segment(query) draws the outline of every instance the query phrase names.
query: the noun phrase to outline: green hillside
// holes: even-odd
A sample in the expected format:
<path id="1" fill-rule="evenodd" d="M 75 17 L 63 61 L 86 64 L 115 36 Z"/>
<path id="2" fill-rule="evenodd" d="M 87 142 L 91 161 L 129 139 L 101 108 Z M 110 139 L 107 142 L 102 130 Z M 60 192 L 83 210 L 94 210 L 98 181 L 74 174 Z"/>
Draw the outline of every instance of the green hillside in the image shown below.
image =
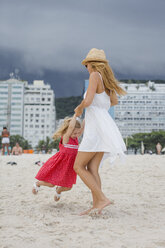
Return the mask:
<path id="1" fill-rule="evenodd" d="M 74 110 L 77 106 L 78 105 L 79 105 L 82 100 L 82 97 L 80 96 L 75 96 L 77 97 L 71 96 L 73 97 L 61 98 L 57 98 L 55 101 L 56 109 L 57 119 L 62 119 L 66 117 L 67 116 L 72 116 L 74 114 Z"/>

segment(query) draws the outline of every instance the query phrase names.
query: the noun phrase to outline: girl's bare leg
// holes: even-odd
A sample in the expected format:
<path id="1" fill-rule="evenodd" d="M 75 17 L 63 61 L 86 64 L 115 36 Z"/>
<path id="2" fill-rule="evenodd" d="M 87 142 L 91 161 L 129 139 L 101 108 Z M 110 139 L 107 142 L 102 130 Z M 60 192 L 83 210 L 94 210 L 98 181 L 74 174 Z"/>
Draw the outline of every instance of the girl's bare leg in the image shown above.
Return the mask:
<path id="1" fill-rule="evenodd" d="M 54 187 L 55 185 L 52 184 L 47 182 L 41 181 L 37 181 L 36 184 L 37 187 L 44 186 L 50 187 Z M 32 189 L 32 193 L 35 194 L 37 194 L 37 192 L 34 186 Z"/>
<path id="2" fill-rule="evenodd" d="M 97 153 L 87 152 L 78 152 L 74 166 L 74 168 L 76 172 L 91 191 L 95 196 L 96 198 L 97 199 L 94 207 L 98 209 L 99 209 L 99 213 L 101 213 L 102 209 L 110 204 L 110 203 L 109 199 L 105 197 L 105 196 L 98 185 L 95 178 L 91 172 L 87 170 L 86 171 L 86 166 L 89 162 Z"/>
<path id="3" fill-rule="evenodd" d="M 37 181 L 36 184 L 38 187 L 42 186 L 53 187 L 56 186 L 52 184 L 47 182 L 41 181 Z"/>
<path id="4" fill-rule="evenodd" d="M 62 193 L 62 192 L 71 190 L 73 188 L 71 187 L 65 187 L 57 186 L 57 189 L 56 190 L 58 194 Z"/>
<path id="5" fill-rule="evenodd" d="M 67 187 L 57 186 L 56 190 L 57 194 L 61 194 L 62 192 L 71 190 L 73 188 L 71 187 Z M 54 197 L 54 198 L 55 201 L 59 201 L 60 199 L 61 198 L 56 195 Z"/>

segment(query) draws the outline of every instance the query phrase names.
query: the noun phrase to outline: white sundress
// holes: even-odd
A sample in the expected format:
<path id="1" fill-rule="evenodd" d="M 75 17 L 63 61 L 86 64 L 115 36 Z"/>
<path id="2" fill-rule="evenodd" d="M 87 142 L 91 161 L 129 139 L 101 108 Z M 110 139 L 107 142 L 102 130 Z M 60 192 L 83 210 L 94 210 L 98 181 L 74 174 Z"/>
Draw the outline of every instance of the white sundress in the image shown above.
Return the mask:
<path id="1" fill-rule="evenodd" d="M 85 125 L 83 137 L 80 145 L 78 151 L 85 152 L 105 152 L 103 159 L 109 157 L 111 164 L 115 160 L 118 154 L 122 158 L 126 157 L 124 153 L 126 151 L 126 147 L 120 132 L 116 124 L 110 115 L 108 111 L 110 107 L 110 98 L 105 91 L 101 93 L 96 93 L 92 102 L 91 105 L 86 108 L 85 113 Z M 86 93 L 85 91 L 84 98 L 85 98 Z"/>

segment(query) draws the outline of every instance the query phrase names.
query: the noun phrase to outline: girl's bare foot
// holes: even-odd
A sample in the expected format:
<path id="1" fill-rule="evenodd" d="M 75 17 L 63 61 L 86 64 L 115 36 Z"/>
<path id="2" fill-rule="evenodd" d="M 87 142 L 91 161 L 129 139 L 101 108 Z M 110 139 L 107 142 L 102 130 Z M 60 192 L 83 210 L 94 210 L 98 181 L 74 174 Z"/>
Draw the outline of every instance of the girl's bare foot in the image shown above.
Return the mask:
<path id="1" fill-rule="evenodd" d="M 61 193 L 58 193 L 58 189 L 61 187 L 56 187 L 55 196 L 54 194 L 54 199 L 55 201 L 59 201 L 61 196 Z"/>
<path id="2" fill-rule="evenodd" d="M 37 194 L 39 190 L 39 185 L 38 187 L 37 182 L 36 182 L 33 184 L 32 193 L 36 195 Z"/>

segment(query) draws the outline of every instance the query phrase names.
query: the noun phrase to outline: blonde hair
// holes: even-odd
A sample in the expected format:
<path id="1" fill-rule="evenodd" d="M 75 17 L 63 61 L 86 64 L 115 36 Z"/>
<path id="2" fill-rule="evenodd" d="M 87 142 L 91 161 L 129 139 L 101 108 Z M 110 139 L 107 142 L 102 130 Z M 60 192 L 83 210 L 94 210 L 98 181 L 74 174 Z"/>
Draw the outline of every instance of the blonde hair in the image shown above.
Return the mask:
<path id="1" fill-rule="evenodd" d="M 94 71 L 98 71 L 102 76 L 103 81 L 106 93 L 109 95 L 111 89 L 111 91 L 112 91 L 116 90 L 114 91 L 119 95 L 124 95 L 128 93 L 120 87 L 119 84 L 118 80 L 115 77 L 113 72 L 111 68 L 107 62 L 98 62 L 95 61 L 91 62 L 87 62 L 90 63 L 92 68 Z"/>
<path id="2" fill-rule="evenodd" d="M 66 117 L 63 122 L 62 124 L 57 130 L 54 134 L 52 138 L 55 140 L 63 136 L 66 132 L 69 126 L 69 124 L 72 119 L 72 117 Z M 76 119 L 76 123 L 74 128 L 81 128 L 81 125 L 79 121 L 77 120 Z"/>

